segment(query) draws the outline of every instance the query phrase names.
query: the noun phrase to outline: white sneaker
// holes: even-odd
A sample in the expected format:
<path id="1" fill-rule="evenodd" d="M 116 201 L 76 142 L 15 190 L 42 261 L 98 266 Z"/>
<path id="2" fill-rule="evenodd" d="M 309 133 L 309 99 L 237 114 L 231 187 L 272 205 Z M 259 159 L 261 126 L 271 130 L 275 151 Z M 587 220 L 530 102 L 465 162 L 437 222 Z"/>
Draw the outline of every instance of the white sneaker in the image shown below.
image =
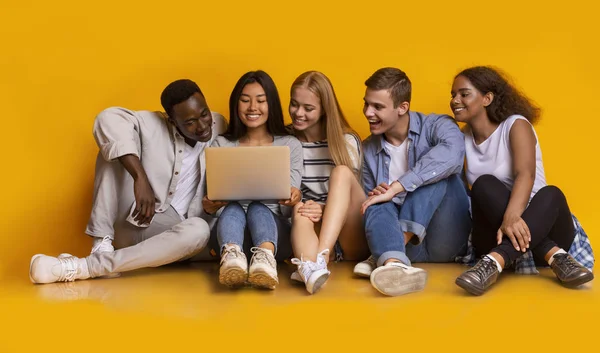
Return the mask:
<path id="1" fill-rule="evenodd" d="M 425 270 L 406 265 L 400 262 L 389 262 L 385 265 L 377 268 L 371 273 L 370 279 L 372 286 L 384 295 L 393 296 L 397 296 L 423 290 L 427 280 L 427 273 Z"/>
<path id="2" fill-rule="evenodd" d="M 375 270 L 377 267 L 376 259 L 371 255 L 369 258 L 363 261 L 356 264 L 354 268 L 354 274 L 360 277 L 364 277 L 369 278 L 373 270 Z"/>
<path id="3" fill-rule="evenodd" d="M 69 282 L 80 279 L 85 279 L 90 278 L 86 260 L 71 256 L 65 256 L 60 258 L 37 254 L 32 257 L 30 264 L 30 268 L 29 275 L 31 282 L 40 284 L 44 283 L 65 282 Z"/>
<path id="4" fill-rule="evenodd" d="M 298 270 L 296 270 L 291 274 L 290 278 L 291 280 L 296 281 L 301 283 L 305 283 L 304 282 Z"/>
<path id="5" fill-rule="evenodd" d="M 249 275 L 248 279 L 249 283 L 256 287 L 269 289 L 273 289 L 278 285 L 277 264 L 273 254 L 270 250 L 257 247 L 253 247 L 251 250 L 253 254 L 250 263 Z"/>
<path id="6" fill-rule="evenodd" d="M 112 244 L 112 240 L 110 236 L 105 236 L 102 238 L 94 237 L 92 249 L 91 254 L 99 253 L 114 252 L 115 250 Z M 116 272 L 112 273 L 99 277 L 102 278 L 113 278 L 120 277 L 121 273 Z M 59 257 L 63 255 L 62 253 Z"/>
<path id="7" fill-rule="evenodd" d="M 327 263 L 325 259 L 325 254 L 326 256 L 329 252 L 328 248 L 317 255 L 317 261 L 313 262 L 295 258 L 290 261 L 299 267 L 296 272 L 302 281 L 305 283 L 307 291 L 311 294 L 318 292 L 328 279 L 331 272 L 327 268 Z M 291 277 L 295 277 L 293 273 Z"/>
<path id="8" fill-rule="evenodd" d="M 114 247 L 112 244 L 112 240 L 110 236 L 106 236 L 102 238 L 96 237 L 94 237 L 93 242 L 92 251 L 91 249 L 91 254 L 97 253 L 108 252 L 114 252 Z"/>
<path id="9" fill-rule="evenodd" d="M 221 256 L 219 276 L 219 281 L 220 283 L 231 287 L 238 286 L 245 284 L 248 276 L 248 267 L 246 255 L 241 250 L 239 246 L 235 245 L 225 245 Z"/>

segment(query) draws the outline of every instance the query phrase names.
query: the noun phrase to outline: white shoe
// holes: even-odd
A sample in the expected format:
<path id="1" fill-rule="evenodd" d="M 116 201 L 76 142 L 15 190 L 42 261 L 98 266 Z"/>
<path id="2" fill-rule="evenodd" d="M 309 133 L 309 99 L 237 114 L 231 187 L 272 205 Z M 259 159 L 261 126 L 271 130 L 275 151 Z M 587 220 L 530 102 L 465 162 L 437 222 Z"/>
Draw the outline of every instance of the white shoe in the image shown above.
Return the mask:
<path id="1" fill-rule="evenodd" d="M 326 256 L 329 252 L 328 248 L 317 255 L 317 261 L 313 262 L 295 258 L 290 261 L 299 267 L 296 272 L 302 281 L 305 283 L 307 291 L 311 294 L 318 292 L 328 279 L 331 272 L 327 268 L 327 263 L 325 259 L 325 254 Z M 295 277 L 293 273 L 291 277 Z"/>
<path id="2" fill-rule="evenodd" d="M 115 250 L 112 244 L 112 238 L 109 236 L 105 236 L 102 238 L 94 237 L 92 249 L 91 254 L 99 253 L 114 252 Z M 121 273 L 116 272 L 112 273 L 98 277 L 100 278 L 113 278 L 120 277 Z"/>
<path id="3" fill-rule="evenodd" d="M 248 276 L 248 267 L 246 255 L 241 250 L 239 246 L 235 245 L 225 245 L 221 257 L 219 275 L 219 281 L 220 283 L 231 287 L 244 285 Z"/>
<path id="4" fill-rule="evenodd" d="M 108 252 L 115 252 L 114 247 L 112 244 L 112 240 L 110 236 L 106 236 L 102 238 L 96 237 L 94 237 L 93 244 L 91 252 L 91 254 L 97 253 Z"/>
<path id="5" fill-rule="evenodd" d="M 372 286 L 384 295 L 393 296 L 397 296 L 423 290 L 427 280 L 427 273 L 425 270 L 406 265 L 400 262 L 389 262 L 385 265 L 377 268 L 371 273 L 370 279 Z"/>
<path id="6" fill-rule="evenodd" d="M 354 268 L 354 274 L 360 277 L 364 277 L 369 278 L 373 270 L 375 270 L 377 267 L 376 259 L 371 255 L 369 258 L 363 261 L 356 264 Z"/>
<path id="7" fill-rule="evenodd" d="M 260 288 L 273 289 L 278 285 L 277 264 L 273 254 L 270 250 L 257 247 L 253 247 L 251 250 L 253 254 L 250 263 L 248 282 L 252 285 Z"/>
<path id="8" fill-rule="evenodd" d="M 290 278 L 291 280 L 296 281 L 301 283 L 305 283 L 304 282 L 301 276 L 298 271 L 299 270 L 295 270 L 291 275 Z"/>
<path id="9" fill-rule="evenodd" d="M 73 256 L 64 256 L 59 258 L 38 254 L 31 258 L 29 276 L 32 283 L 36 283 L 40 284 L 44 283 L 65 282 L 69 282 L 77 280 L 90 278 L 86 260 L 77 258 Z"/>

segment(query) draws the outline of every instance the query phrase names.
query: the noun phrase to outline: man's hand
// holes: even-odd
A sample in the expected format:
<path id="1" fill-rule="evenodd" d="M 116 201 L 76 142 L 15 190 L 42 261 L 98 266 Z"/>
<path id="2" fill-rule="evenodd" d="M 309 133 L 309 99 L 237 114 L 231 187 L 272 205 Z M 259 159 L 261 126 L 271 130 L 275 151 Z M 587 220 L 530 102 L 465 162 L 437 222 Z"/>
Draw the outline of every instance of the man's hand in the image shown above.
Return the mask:
<path id="1" fill-rule="evenodd" d="M 291 195 L 290 199 L 286 200 L 281 200 L 279 203 L 280 205 L 293 207 L 294 206 L 301 200 L 302 195 L 300 190 L 294 187 L 291 187 Z"/>
<path id="2" fill-rule="evenodd" d="M 323 208 L 324 206 L 311 200 L 309 200 L 302 205 L 302 206 L 298 208 L 298 213 L 305 217 L 309 218 L 313 223 L 317 223 L 321 220 L 323 212 Z"/>
<path id="3" fill-rule="evenodd" d="M 223 207 L 228 204 L 228 202 L 222 201 L 215 201 L 211 200 L 205 195 L 202 200 L 202 202 L 203 208 L 206 213 L 211 215 L 216 213 L 221 207 Z"/>
<path id="4" fill-rule="evenodd" d="M 135 179 L 134 184 L 134 195 L 136 203 L 136 206 L 132 214 L 132 216 L 139 225 L 150 223 L 155 213 L 155 201 L 156 203 L 155 195 L 149 182 L 146 177 Z"/>
<path id="5" fill-rule="evenodd" d="M 362 204 L 361 211 L 363 215 L 368 207 L 375 204 L 391 201 L 395 195 L 404 191 L 404 187 L 399 182 L 395 181 L 390 185 L 383 183 L 381 184 L 368 193 L 368 197 L 366 201 Z"/>

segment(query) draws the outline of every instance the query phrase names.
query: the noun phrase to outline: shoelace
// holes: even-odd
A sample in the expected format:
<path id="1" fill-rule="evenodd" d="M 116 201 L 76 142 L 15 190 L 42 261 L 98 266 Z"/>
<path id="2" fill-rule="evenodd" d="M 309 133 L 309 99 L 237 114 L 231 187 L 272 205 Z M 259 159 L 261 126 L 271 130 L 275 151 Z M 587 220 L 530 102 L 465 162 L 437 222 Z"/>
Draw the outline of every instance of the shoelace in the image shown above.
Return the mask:
<path id="1" fill-rule="evenodd" d="M 101 252 L 110 252 L 114 251 L 114 248 L 112 244 L 112 239 L 108 236 L 104 236 L 101 241 L 95 245 L 92 249 L 92 253 Z"/>
<path id="2" fill-rule="evenodd" d="M 493 271 L 496 266 L 493 260 L 489 259 L 485 257 L 475 265 L 470 271 L 474 272 L 483 280 L 488 279 L 486 278 L 490 276 L 488 275 L 493 272 Z"/>
<path id="3" fill-rule="evenodd" d="M 576 264 L 572 258 L 573 257 L 568 256 L 568 254 L 566 254 L 560 253 L 562 254 L 558 254 L 554 255 L 554 260 L 557 264 L 560 267 L 565 266 L 567 271 L 570 271 L 578 268 L 579 267 L 577 263 Z"/>
<path id="4" fill-rule="evenodd" d="M 61 258 L 58 258 L 62 269 L 61 274 L 57 280 L 59 282 L 73 282 L 77 274 L 77 261 L 75 257 L 65 257 Z"/>
<path id="5" fill-rule="evenodd" d="M 302 255 L 300 259 L 296 258 L 291 259 L 292 264 L 297 265 L 299 273 L 304 281 L 307 281 L 310 276 L 313 272 L 318 270 L 320 266 L 316 263 L 311 261 L 304 261 L 302 257 Z"/>
<path id="6" fill-rule="evenodd" d="M 226 260 L 231 258 L 235 258 L 245 256 L 237 246 L 225 246 L 221 259 L 221 263 L 222 263 Z"/>
<path id="7" fill-rule="evenodd" d="M 325 269 L 327 268 L 327 264 L 326 257 L 329 253 L 329 249 L 326 249 L 317 254 L 317 259 L 316 263 L 320 269 Z"/>
<path id="8" fill-rule="evenodd" d="M 264 249 L 257 247 L 253 247 L 252 246 L 251 251 L 253 253 L 252 262 L 261 262 L 266 263 L 272 266 L 274 266 L 271 259 L 268 255 L 269 250 Z"/>
<path id="9" fill-rule="evenodd" d="M 377 264 L 377 263 L 374 257 L 372 255 L 364 262 L 366 262 L 373 268 L 375 268 Z"/>

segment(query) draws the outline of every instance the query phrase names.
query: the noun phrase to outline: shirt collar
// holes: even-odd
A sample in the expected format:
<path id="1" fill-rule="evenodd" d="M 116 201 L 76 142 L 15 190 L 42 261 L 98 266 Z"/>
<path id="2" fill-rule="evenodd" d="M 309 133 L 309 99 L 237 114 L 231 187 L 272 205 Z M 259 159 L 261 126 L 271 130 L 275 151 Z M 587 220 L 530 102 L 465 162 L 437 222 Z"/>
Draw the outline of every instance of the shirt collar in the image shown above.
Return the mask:
<path id="1" fill-rule="evenodd" d="M 421 126 L 421 122 L 417 114 L 413 111 L 409 111 L 409 130 L 408 134 L 410 138 L 412 134 L 413 135 L 420 135 Z M 373 136 L 377 142 L 377 149 L 376 154 L 378 154 L 384 150 L 385 141 L 382 134 L 380 135 Z"/>

